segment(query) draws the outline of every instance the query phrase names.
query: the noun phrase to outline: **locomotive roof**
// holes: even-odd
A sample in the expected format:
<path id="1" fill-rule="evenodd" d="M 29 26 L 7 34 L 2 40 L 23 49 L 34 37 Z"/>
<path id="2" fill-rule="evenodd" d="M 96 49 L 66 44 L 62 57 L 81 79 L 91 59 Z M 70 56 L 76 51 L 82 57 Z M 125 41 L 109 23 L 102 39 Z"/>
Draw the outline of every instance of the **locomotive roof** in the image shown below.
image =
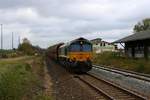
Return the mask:
<path id="1" fill-rule="evenodd" d="M 78 38 L 70 42 L 70 44 L 74 42 L 82 40 L 82 41 L 86 41 L 90 43 L 92 43 L 90 41 L 82 37 Z"/>
<path id="2" fill-rule="evenodd" d="M 91 43 L 90 41 L 82 37 L 78 38 L 74 40 L 73 40 L 70 42 L 65 43 L 59 47 L 64 47 L 68 46 L 74 42 L 82 40 L 83 41 L 85 41 Z"/>

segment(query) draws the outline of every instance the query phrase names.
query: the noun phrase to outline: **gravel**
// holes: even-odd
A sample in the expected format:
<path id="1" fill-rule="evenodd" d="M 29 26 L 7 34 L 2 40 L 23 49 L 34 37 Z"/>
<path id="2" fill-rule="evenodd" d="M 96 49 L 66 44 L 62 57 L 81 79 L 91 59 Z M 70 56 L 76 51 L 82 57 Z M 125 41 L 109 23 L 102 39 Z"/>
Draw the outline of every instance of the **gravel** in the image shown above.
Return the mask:
<path id="1" fill-rule="evenodd" d="M 54 62 L 53 63 L 50 59 L 47 63 L 47 67 L 50 75 L 52 79 L 53 87 L 52 85 L 53 91 L 53 96 L 55 100 L 97 100 L 94 95 L 92 94 L 90 90 L 84 87 L 78 82 L 76 80 L 73 76 L 73 75 L 68 72 L 63 68 L 59 65 Z"/>
<path id="2" fill-rule="evenodd" d="M 97 69 L 93 68 L 91 71 L 91 73 L 98 75 L 98 76 L 103 78 L 114 82 L 115 83 L 119 84 L 119 85 L 131 90 L 136 91 L 141 94 L 149 96 L 150 92 L 150 82 L 148 82 L 134 78 L 122 75 L 112 72 L 106 71 L 107 70 Z"/>

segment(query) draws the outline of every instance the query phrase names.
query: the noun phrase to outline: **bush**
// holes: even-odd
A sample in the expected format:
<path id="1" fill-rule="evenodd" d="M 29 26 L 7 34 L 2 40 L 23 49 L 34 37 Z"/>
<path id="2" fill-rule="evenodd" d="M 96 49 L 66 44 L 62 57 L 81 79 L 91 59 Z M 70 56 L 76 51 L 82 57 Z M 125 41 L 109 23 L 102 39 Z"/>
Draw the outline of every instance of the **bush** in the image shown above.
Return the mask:
<path id="1" fill-rule="evenodd" d="M 139 64 L 136 68 L 135 70 L 138 72 L 142 72 L 146 69 L 145 68 L 144 64 Z"/>
<path id="2" fill-rule="evenodd" d="M 18 50 L 24 53 L 25 54 L 30 55 L 34 55 L 35 51 L 32 45 L 28 43 L 23 43 L 19 45 Z"/>
<path id="3" fill-rule="evenodd" d="M 28 72 L 29 66 L 28 66 L 26 70 L 26 65 L 17 65 L 19 64 L 15 65 L 11 67 L 5 72 L 0 74 L 0 100 L 21 100 L 23 96 L 30 95 L 32 91 L 31 89 L 34 82 L 35 83 L 37 81 L 35 77 L 34 76 L 29 70 Z"/>
<path id="4" fill-rule="evenodd" d="M 41 93 L 40 93 L 32 100 L 52 100 L 52 97 L 46 95 Z"/>
<path id="5" fill-rule="evenodd" d="M 96 54 L 92 55 L 94 56 L 93 59 L 93 63 L 99 65 L 108 65 L 114 67 L 116 67 L 129 70 L 136 71 L 136 72 L 149 73 L 150 75 L 150 69 L 149 65 L 150 67 L 150 62 L 149 60 L 141 59 L 135 59 L 124 57 L 119 56 L 119 54 L 115 52 L 103 52 L 105 53 Z"/>
<path id="6" fill-rule="evenodd" d="M 0 58 L 11 58 L 21 56 L 21 53 L 19 51 L 15 50 L 0 50 Z"/>

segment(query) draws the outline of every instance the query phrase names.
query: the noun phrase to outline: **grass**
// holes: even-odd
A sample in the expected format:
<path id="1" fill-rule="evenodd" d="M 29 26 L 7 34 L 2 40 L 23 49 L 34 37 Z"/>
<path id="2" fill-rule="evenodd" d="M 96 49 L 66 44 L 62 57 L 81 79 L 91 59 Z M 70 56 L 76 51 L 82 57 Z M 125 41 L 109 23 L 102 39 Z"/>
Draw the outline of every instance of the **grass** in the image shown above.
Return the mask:
<path id="1" fill-rule="evenodd" d="M 11 58 L 18 57 L 23 55 L 24 54 L 19 51 L 15 50 L 0 50 L 0 58 Z"/>
<path id="2" fill-rule="evenodd" d="M 93 59 L 93 63 L 99 65 L 106 65 L 114 67 L 116 67 L 129 70 L 138 72 L 143 73 L 150 74 L 150 62 L 149 60 L 141 59 L 135 59 L 124 57 L 122 57 L 118 56 L 118 53 L 108 52 L 103 52 L 105 53 L 97 54 L 93 54 L 94 58 Z"/>
<path id="3" fill-rule="evenodd" d="M 44 95 L 42 86 L 43 84 L 43 79 L 42 81 L 43 76 L 42 76 L 44 71 L 43 70 L 43 61 L 41 57 L 31 57 L 27 56 L 25 57 L 24 57 L 12 59 L 1 60 L 0 63 L 0 100 L 20 100 L 24 99 L 31 100 L 51 100 L 49 96 Z"/>

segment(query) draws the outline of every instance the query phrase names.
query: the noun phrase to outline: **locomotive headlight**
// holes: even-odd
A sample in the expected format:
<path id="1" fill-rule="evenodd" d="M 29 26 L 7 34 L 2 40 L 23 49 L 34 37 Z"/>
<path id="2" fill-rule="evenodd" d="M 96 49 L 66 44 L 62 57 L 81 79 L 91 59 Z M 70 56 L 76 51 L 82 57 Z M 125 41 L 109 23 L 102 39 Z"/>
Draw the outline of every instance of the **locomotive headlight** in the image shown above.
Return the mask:
<path id="1" fill-rule="evenodd" d="M 81 44 L 83 44 L 82 40 L 80 43 Z"/>

